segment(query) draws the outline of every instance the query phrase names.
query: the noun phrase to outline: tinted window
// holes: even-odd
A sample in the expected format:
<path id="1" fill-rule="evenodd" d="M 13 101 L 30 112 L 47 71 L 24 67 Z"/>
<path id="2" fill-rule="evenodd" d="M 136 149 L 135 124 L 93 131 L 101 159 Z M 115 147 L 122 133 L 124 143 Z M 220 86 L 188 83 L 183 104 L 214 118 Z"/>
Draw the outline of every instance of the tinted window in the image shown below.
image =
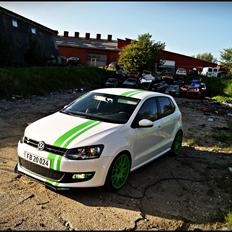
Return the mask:
<path id="1" fill-rule="evenodd" d="M 209 67 L 208 72 L 212 72 L 212 68 L 210 68 Z"/>
<path id="2" fill-rule="evenodd" d="M 160 119 L 162 117 L 164 117 L 174 112 L 175 111 L 175 107 L 174 104 L 169 98 L 165 97 L 158 97 L 157 100 L 158 98 L 158 102 L 160 107 L 160 111 L 159 115 Z"/>
<path id="3" fill-rule="evenodd" d="M 143 119 L 147 119 L 153 121 L 155 121 L 158 117 L 158 113 L 157 106 L 155 98 L 151 98 L 147 100 L 146 100 L 141 107 L 136 117 L 136 120 L 137 122 Z"/>

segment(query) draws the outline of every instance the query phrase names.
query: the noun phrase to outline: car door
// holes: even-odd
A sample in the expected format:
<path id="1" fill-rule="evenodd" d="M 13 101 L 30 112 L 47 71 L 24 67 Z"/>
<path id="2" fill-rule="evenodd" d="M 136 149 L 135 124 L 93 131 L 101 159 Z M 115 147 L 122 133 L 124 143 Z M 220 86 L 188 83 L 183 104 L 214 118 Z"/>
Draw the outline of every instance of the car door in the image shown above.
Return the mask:
<path id="1" fill-rule="evenodd" d="M 147 99 L 143 104 L 137 114 L 132 124 L 132 127 L 135 133 L 133 133 L 134 135 L 133 152 L 134 150 L 134 161 L 133 166 L 137 166 L 145 162 L 151 158 L 159 154 L 159 152 L 158 148 L 162 138 L 160 134 L 160 126 L 158 122 L 157 123 L 158 115 L 158 109 L 155 97 L 154 97 Z M 148 119 L 152 121 L 153 122 L 153 126 L 152 127 L 144 128 L 138 127 L 138 122 L 143 119 Z"/>
<path id="2" fill-rule="evenodd" d="M 157 97 L 158 108 L 159 108 L 158 118 L 157 123 L 158 121 L 160 126 L 159 130 L 160 136 L 161 137 L 159 149 L 163 151 L 171 147 L 173 140 L 175 129 L 177 125 L 179 119 L 179 115 L 175 110 L 175 106 L 171 99 L 169 97 L 165 97 L 161 96 L 163 97 Z"/>

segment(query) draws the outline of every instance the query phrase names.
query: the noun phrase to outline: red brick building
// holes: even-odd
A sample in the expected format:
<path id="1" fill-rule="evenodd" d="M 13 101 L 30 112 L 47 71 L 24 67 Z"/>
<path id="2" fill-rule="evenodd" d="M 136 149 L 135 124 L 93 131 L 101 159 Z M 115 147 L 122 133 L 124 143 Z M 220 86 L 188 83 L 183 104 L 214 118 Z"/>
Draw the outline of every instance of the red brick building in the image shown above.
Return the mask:
<path id="1" fill-rule="evenodd" d="M 64 36 L 56 36 L 56 44 L 57 44 L 60 56 L 69 57 L 79 57 L 82 64 L 86 64 L 94 66 L 106 66 L 112 62 L 116 62 L 119 56 L 119 52 L 121 48 L 125 47 L 126 45 L 130 44 L 131 40 L 126 38 L 125 40 L 121 39 L 113 40 L 112 35 L 108 35 L 107 39 L 101 38 L 101 34 L 97 34 L 95 38 L 90 38 L 90 33 L 86 33 L 84 37 L 80 37 L 79 32 L 75 32 L 75 36 L 69 36 L 69 31 L 64 31 Z M 164 50 L 160 51 L 160 64 L 157 65 L 161 68 L 169 69 L 173 71 L 180 67 L 185 68 L 188 70 L 194 67 L 209 67 L 207 66 L 216 67 L 217 64 L 197 59 L 184 55 Z"/>
<path id="2" fill-rule="evenodd" d="M 90 33 L 86 33 L 85 37 L 80 37 L 77 31 L 74 36 L 69 36 L 67 31 L 65 31 L 63 36 L 56 36 L 56 44 L 57 44 L 60 56 L 69 57 L 80 57 L 80 63 L 95 66 L 105 66 L 112 62 L 117 61 L 120 49 L 130 43 L 130 40 L 112 40 L 112 35 L 108 35 L 107 39 L 102 39 L 101 34 L 97 34 L 95 38 L 90 38 Z"/>

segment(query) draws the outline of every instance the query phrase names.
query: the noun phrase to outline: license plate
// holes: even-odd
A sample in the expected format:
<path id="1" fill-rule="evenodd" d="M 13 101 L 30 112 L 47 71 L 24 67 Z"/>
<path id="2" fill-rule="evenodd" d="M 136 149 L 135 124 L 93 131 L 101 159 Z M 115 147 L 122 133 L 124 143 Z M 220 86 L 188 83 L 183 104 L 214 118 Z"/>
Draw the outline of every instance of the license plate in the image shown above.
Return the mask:
<path id="1" fill-rule="evenodd" d="M 31 162 L 39 165 L 45 167 L 50 168 L 50 160 L 47 159 L 33 154 L 28 152 L 24 152 L 24 158 Z"/>

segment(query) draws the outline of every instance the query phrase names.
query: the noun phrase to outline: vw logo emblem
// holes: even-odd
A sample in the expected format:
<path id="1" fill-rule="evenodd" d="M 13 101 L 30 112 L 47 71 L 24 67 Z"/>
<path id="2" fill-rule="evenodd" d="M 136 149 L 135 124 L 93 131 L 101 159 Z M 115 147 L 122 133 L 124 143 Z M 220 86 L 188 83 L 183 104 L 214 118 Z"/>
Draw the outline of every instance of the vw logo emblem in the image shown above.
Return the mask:
<path id="1" fill-rule="evenodd" d="M 40 151 L 44 150 L 45 146 L 45 143 L 42 141 L 41 141 L 38 143 L 38 147 L 37 145 L 38 150 L 42 150 Z"/>

